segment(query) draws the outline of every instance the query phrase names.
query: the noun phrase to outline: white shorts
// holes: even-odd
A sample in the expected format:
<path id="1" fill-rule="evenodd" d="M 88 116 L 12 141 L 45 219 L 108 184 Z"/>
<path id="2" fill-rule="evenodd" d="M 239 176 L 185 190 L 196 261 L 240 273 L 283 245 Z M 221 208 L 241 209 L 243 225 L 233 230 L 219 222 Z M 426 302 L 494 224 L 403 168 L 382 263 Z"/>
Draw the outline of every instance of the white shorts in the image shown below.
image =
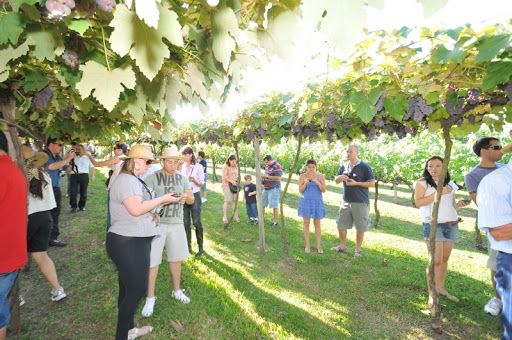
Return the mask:
<path id="1" fill-rule="evenodd" d="M 160 265 L 162 261 L 163 252 L 164 246 L 166 249 L 168 262 L 180 262 L 188 258 L 189 253 L 185 229 L 183 224 L 160 224 L 159 226 L 163 232 L 153 238 L 151 246 L 150 265 L 151 268 Z"/>

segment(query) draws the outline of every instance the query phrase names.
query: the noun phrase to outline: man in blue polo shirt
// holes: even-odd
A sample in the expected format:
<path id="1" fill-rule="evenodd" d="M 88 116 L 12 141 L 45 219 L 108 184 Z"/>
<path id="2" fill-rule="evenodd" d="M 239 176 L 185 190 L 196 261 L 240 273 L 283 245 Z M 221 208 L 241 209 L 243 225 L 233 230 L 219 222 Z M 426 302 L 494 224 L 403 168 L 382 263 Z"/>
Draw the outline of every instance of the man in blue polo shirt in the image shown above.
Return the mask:
<path id="1" fill-rule="evenodd" d="M 360 257 L 364 234 L 369 228 L 370 217 L 369 196 L 369 188 L 375 186 L 375 178 L 371 167 L 358 159 L 358 147 L 355 145 L 350 145 L 347 150 L 347 156 L 348 162 L 340 165 L 335 181 L 337 184 L 343 182 L 344 190 L 342 201 L 337 218 L 337 222 L 339 233 L 339 245 L 331 249 L 338 252 L 347 253 L 346 243 L 347 235 L 347 230 L 352 228 L 354 224 L 356 228 L 356 247 L 354 257 Z"/>
<path id="2" fill-rule="evenodd" d="M 58 239 L 60 233 L 59 226 L 59 218 L 61 207 L 61 189 L 60 191 L 61 182 L 60 171 L 67 167 L 69 163 L 74 157 L 74 152 L 69 152 L 63 160 L 60 155 L 64 144 L 61 138 L 53 138 L 49 137 L 47 141 L 47 148 L 46 152 L 48 155 L 48 160 L 47 167 L 52 183 L 53 190 L 57 206 L 51 212 L 53 222 L 52 223 L 52 228 L 50 236 L 49 246 L 54 246 L 61 247 L 66 246 L 65 242 Z"/>
<path id="3" fill-rule="evenodd" d="M 264 191 L 262 197 L 263 213 L 264 215 L 264 208 L 268 206 L 268 207 L 273 209 L 273 220 L 272 227 L 276 227 L 278 224 L 278 217 L 280 197 L 281 182 L 281 178 L 283 175 L 282 166 L 275 160 L 273 160 L 271 155 L 266 155 L 263 160 L 265 165 L 264 172 L 262 176 L 262 183 L 264 187 Z"/>

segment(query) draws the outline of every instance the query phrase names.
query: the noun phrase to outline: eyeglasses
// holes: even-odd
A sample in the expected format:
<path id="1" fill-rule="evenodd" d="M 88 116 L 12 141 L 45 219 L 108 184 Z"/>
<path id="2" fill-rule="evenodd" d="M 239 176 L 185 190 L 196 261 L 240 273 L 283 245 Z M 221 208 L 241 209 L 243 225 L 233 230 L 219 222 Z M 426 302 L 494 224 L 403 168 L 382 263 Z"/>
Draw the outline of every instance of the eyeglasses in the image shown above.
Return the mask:
<path id="1" fill-rule="evenodd" d="M 502 150 L 503 147 L 500 145 L 490 145 L 484 148 L 488 149 L 497 150 Z"/>
<path id="2" fill-rule="evenodd" d="M 146 165 L 148 165 L 152 164 L 152 160 L 146 160 Z"/>

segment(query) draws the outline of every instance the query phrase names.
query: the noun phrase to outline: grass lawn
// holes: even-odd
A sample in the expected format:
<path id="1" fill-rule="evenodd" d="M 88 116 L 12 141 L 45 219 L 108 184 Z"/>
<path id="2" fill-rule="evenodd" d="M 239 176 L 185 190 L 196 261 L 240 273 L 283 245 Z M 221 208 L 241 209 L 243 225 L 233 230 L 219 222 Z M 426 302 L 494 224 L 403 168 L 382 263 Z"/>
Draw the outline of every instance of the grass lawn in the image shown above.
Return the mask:
<path id="1" fill-rule="evenodd" d="M 356 259 L 352 254 L 342 255 L 328 250 L 337 243 L 337 231 L 334 220 L 340 197 L 340 188 L 331 183 L 324 197 L 329 217 L 322 221 L 324 254 L 304 254 L 302 223 L 296 212 L 299 196 L 295 178 L 287 195 L 285 211 L 292 263 L 283 261 L 279 228 L 266 228 L 267 254 L 259 255 L 257 227 L 246 223 L 245 207 L 240 202 L 242 222 L 225 231 L 222 224 L 222 191 L 219 183 L 208 183 L 209 192 L 208 201 L 203 205 L 202 218 L 205 230 L 205 248 L 207 255 L 200 259 L 192 257 L 185 261 L 182 271 L 182 286 L 193 301 L 188 305 L 183 305 L 171 298 L 171 288 L 167 266 L 161 267 L 157 284 L 157 300 L 154 315 L 146 320 L 140 316 L 141 304 L 136 316 L 136 325 L 152 324 L 156 329 L 147 339 L 195 338 L 206 339 L 243 339 L 266 338 L 288 339 L 393 338 L 430 338 L 495 339 L 501 336 L 499 319 L 485 314 L 482 308 L 492 294 L 489 272 L 485 266 L 487 255 L 474 249 L 474 205 L 462 212 L 460 238 L 451 257 L 447 283 L 447 289 L 461 300 L 458 304 L 442 299 L 444 335 L 439 336 L 431 331 L 427 305 L 425 274 L 427 254 L 421 231 L 419 212 L 410 206 L 410 192 L 400 187 L 396 201 L 389 186 L 381 185 L 380 193 L 381 226 L 367 233 L 362 258 Z M 63 211 L 61 217 L 62 238 L 70 244 L 62 249 L 50 248 L 49 253 L 56 265 L 60 280 L 69 297 L 60 303 L 50 302 L 50 288 L 35 266 L 22 276 L 21 287 L 26 303 L 21 309 L 22 332 L 12 339 L 113 339 L 116 321 L 118 284 L 115 268 L 107 256 L 104 248 L 106 195 L 101 173 L 90 185 L 87 211 L 69 214 L 67 198 L 63 197 Z M 351 230 L 349 248 L 353 253 L 355 232 Z M 267 210 L 267 223 L 272 218 Z"/>

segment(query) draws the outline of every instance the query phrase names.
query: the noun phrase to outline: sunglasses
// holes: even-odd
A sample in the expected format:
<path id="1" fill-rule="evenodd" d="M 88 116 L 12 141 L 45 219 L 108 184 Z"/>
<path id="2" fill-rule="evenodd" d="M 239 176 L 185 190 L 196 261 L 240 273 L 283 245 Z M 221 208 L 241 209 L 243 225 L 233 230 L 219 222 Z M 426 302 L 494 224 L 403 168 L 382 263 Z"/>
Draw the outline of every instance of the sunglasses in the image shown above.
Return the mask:
<path id="1" fill-rule="evenodd" d="M 152 164 L 152 160 L 146 160 L 146 165 L 148 165 Z"/>
<path id="2" fill-rule="evenodd" d="M 492 146 L 490 145 L 485 148 L 487 149 L 498 150 L 502 150 L 503 147 L 500 145 L 496 145 Z"/>

